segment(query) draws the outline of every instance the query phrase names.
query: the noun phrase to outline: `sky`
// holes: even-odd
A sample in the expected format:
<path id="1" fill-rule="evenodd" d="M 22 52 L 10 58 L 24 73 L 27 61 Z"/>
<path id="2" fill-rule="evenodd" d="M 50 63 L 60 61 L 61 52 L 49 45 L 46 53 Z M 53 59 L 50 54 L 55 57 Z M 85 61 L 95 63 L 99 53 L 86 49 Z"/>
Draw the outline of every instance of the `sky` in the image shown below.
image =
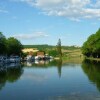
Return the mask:
<path id="1" fill-rule="evenodd" d="M 0 32 L 2 32 L 7 38 L 12 37 L 14 37 L 21 41 L 22 44 L 28 44 L 32 45 L 39 44 L 43 44 L 56 45 L 58 41 L 59 37 L 61 39 L 62 45 L 70 46 L 73 45 L 82 46 L 82 44 L 86 41 L 89 36 L 97 31 L 100 27 L 100 0 L 0 0 Z"/>

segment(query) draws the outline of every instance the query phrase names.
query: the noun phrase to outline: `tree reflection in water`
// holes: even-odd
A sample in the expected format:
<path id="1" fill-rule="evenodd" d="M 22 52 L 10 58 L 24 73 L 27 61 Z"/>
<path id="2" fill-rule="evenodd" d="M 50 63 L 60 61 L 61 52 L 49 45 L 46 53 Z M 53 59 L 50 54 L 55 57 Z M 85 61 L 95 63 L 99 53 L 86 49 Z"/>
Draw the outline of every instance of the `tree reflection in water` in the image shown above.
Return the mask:
<path id="1" fill-rule="evenodd" d="M 88 77 L 88 78 L 94 85 L 95 83 L 97 87 L 100 92 L 100 62 L 87 60 L 84 60 L 82 63 L 82 68 L 84 72 Z"/>
<path id="2" fill-rule="evenodd" d="M 17 63 L 12 63 L 8 65 L 5 65 L 1 64 L 0 67 L 0 90 L 5 86 L 7 82 L 8 82 L 12 83 L 17 81 L 21 76 L 23 73 L 23 69 L 21 64 Z M 30 65 L 30 67 L 45 68 L 53 67 L 57 67 L 59 78 L 61 77 L 62 62 L 62 60 L 55 60 L 51 61 L 40 61 L 36 63 L 34 62 L 27 62 L 23 65 L 29 67 Z"/>
<path id="3" fill-rule="evenodd" d="M 22 74 L 23 72 L 23 68 L 22 70 L 21 64 L 17 63 L 12 63 L 8 65 L 0 65 L 0 90 L 5 86 L 6 82 L 8 82 L 12 83 L 18 80 Z"/>
<path id="4" fill-rule="evenodd" d="M 61 72 L 62 68 L 62 59 L 61 59 L 59 60 L 58 61 L 57 65 L 59 77 L 60 79 L 61 75 L 62 70 Z"/>
<path id="5" fill-rule="evenodd" d="M 34 62 L 26 62 L 25 61 L 24 66 L 31 67 L 43 68 L 56 67 L 57 67 L 59 78 L 61 77 L 61 73 L 62 65 L 62 59 L 58 59 L 60 60 L 51 60 L 53 61 L 47 60 L 39 60 L 41 61 L 37 60 Z"/>

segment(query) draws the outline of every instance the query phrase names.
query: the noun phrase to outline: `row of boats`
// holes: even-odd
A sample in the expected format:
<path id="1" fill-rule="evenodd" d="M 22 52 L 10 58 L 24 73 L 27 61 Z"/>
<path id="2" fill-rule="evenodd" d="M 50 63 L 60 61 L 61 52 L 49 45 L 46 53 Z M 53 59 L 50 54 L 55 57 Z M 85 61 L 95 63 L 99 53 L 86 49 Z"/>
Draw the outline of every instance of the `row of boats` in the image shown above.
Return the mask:
<path id="1" fill-rule="evenodd" d="M 21 61 L 21 57 L 17 56 L 9 56 L 11 57 L 4 56 L 0 56 L 0 63 L 13 63 L 20 62 Z"/>
<path id="2" fill-rule="evenodd" d="M 29 55 L 23 59 L 21 57 L 17 56 L 9 56 L 11 57 L 4 56 L 0 56 L 0 63 L 18 63 L 22 61 L 32 61 L 30 62 L 37 60 L 49 60 L 54 58 L 51 56 L 40 56 L 42 57 L 38 56 L 31 56 Z"/>
<path id="3" fill-rule="evenodd" d="M 23 60 L 26 61 L 33 61 L 37 60 L 35 61 L 40 60 L 49 60 L 54 58 L 51 56 L 33 56 L 29 55 Z"/>

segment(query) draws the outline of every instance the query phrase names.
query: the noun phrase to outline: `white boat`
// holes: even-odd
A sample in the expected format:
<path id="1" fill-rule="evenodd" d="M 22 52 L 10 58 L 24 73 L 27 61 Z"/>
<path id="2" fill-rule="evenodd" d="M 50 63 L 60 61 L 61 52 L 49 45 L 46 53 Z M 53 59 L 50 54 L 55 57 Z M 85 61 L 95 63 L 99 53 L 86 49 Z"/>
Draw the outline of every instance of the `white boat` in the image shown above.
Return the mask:
<path id="1" fill-rule="evenodd" d="M 30 55 L 29 54 L 26 58 L 26 61 L 31 61 L 32 56 Z"/>
<path id="2" fill-rule="evenodd" d="M 35 56 L 35 60 L 39 60 L 41 58 L 39 56 Z"/>

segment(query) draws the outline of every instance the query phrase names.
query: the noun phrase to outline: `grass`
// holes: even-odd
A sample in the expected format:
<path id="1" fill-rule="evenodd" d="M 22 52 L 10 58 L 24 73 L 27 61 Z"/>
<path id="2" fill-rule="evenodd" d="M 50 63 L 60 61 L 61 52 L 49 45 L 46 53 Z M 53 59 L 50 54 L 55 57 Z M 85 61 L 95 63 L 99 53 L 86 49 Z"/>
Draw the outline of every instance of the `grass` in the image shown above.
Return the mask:
<path id="1" fill-rule="evenodd" d="M 64 58 L 65 60 L 65 57 L 71 58 L 74 57 L 72 58 L 81 57 L 83 56 L 81 50 L 82 49 L 74 49 L 72 50 L 62 50 Z"/>
<path id="2" fill-rule="evenodd" d="M 63 61 L 66 62 L 78 62 L 78 63 L 82 62 L 84 58 L 87 59 L 91 60 L 100 61 L 100 58 L 87 57 L 85 58 L 82 53 L 81 49 L 77 49 L 67 50 L 63 49 L 65 50 L 62 50 L 63 54 L 64 54 L 62 58 Z"/>
<path id="3" fill-rule="evenodd" d="M 70 63 L 74 63 L 81 64 L 82 62 L 84 57 L 83 56 L 81 49 L 77 48 L 75 49 L 69 49 L 71 50 L 65 49 L 67 50 L 63 49 L 62 51 L 63 55 L 62 59 L 63 61 L 63 63 L 68 63 L 66 62 Z"/>
<path id="4" fill-rule="evenodd" d="M 69 49 L 71 50 L 67 49 L 62 49 L 62 55 L 63 53 L 62 60 L 66 60 L 80 58 L 78 59 L 83 58 L 83 53 L 82 55 L 81 49 L 77 48 L 79 49 Z M 59 59 L 59 57 L 55 57 L 55 59 Z"/>

